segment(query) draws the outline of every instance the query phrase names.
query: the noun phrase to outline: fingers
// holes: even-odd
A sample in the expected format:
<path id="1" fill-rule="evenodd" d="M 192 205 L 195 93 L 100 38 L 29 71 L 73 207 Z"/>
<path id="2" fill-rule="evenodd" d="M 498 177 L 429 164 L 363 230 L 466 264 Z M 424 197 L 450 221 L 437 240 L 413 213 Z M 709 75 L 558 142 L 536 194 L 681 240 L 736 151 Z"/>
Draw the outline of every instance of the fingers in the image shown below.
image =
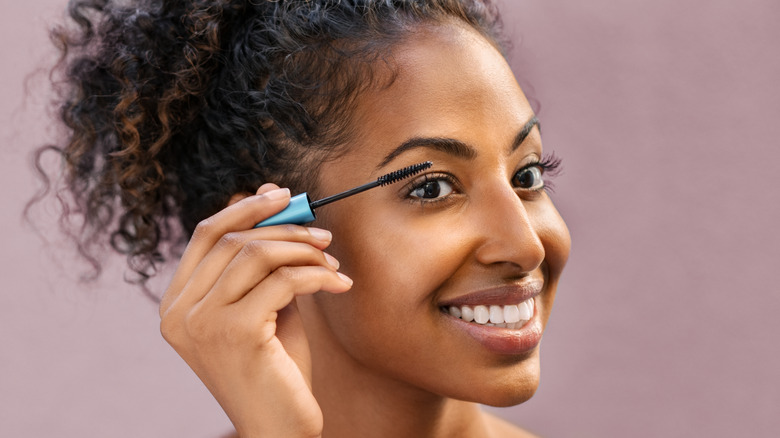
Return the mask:
<path id="1" fill-rule="evenodd" d="M 200 222 L 196 227 L 180 262 L 180 269 L 183 274 L 191 272 L 210 249 L 225 233 L 252 229 L 255 224 L 283 210 L 289 202 L 290 196 L 289 188 L 268 190 L 272 184 L 266 184 L 257 191 L 266 190 L 262 195 L 249 196 L 234 204 L 229 206 L 212 216 Z"/>
<path id="2" fill-rule="evenodd" d="M 348 277 L 331 269 L 320 266 L 301 266 L 297 267 L 285 266 L 276 270 L 244 296 L 236 305 L 252 311 L 242 312 L 248 315 L 266 314 L 286 307 L 297 296 L 312 294 L 322 290 L 333 293 L 340 293 L 348 291 L 352 285 L 352 280 Z"/>
<path id="3" fill-rule="evenodd" d="M 256 223 L 281 211 L 289 202 L 290 193 L 288 189 L 279 189 L 275 184 L 265 184 L 258 189 L 258 195 L 247 197 L 233 204 L 211 217 L 200 222 L 196 228 L 191 239 L 186 248 L 168 288 L 161 301 L 160 312 L 161 317 L 176 299 L 193 272 L 205 256 L 222 236 L 232 231 L 250 230 Z"/>
<path id="4" fill-rule="evenodd" d="M 273 272 L 281 267 L 308 266 L 318 266 L 334 271 L 338 268 L 338 263 L 335 259 L 307 243 L 284 241 L 250 240 L 240 250 L 224 269 L 214 285 L 202 300 L 219 305 L 228 304 L 238 301 L 248 292 Z"/>
<path id="5" fill-rule="evenodd" d="M 220 302 L 227 303 L 237 300 L 265 276 L 283 263 L 289 263 L 294 265 L 309 264 L 329 265 L 328 259 L 321 250 L 329 245 L 332 236 L 328 231 L 294 225 L 283 225 L 227 233 L 221 236 L 192 272 L 178 291 L 173 290 L 173 285 L 166 294 L 168 301 L 161 304 L 161 315 L 164 315 L 174 302 L 181 306 L 189 307 L 199 301 L 211 291 L 219 279 L 223 277 L 226 284 L 219 289 L 225 292 L 218 294 Z M 235 273 L 225 277 L 224 272 L 232 262 L 231 271 Z M 232 292 L 227 292 L 227 288 L 234 288 Z M 245 277 L 245 273 L 249 273 L 250 277 Z M 254 274 L 263 273 L 259 276 Z"/>

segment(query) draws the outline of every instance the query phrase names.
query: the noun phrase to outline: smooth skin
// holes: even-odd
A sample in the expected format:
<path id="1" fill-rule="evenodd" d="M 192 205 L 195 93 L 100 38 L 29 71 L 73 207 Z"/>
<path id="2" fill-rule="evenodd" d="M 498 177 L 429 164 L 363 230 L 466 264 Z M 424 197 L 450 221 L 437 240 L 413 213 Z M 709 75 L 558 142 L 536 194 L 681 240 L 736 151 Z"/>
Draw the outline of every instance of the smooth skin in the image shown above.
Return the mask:
<path id="1" fill-rule="evenodd" d="M 483 412 L 477 403 L 505 406 L 521 403 L 532 396 L 539 382 L 539 346 L 517 354 L 497 354 L 464 333 L 440 307 L 440 302 L 492 287 L 542 282 L 543 290 L 535 299 L 536 310 L 545 325 L 570 245 L 568 230 L 544 191 L 528 190 L 517 183 L 518 173 L 542 159 L 541 141 L 537 127 L 518 145 L 513 142 L 534 114 L 502 55 L 483 37 L 458 21 L 420 28 L 392 52 L 398 74 L 391 86 L 360 95 L 355 118 L 355 138 L 338 160 L 323 162 L 317 183 L 320 194 L 330 194 L 369 181 L 389 171 L 429 159 L 435 167 L 410 182 L 373 190 L 321 208 L 315 225 L 325 229 L 290 226 L 251 229 L 252 225 L 284 208 L 290 193 L 267 184 L 252 196 L 237 195 L 230 206 L 198 226 L 161 305 L 162 333 L 217 398 L 242 437 L 268 436 L 289 437 L 527 437 L 529 433 Z M 423 145 L 388 157 L 399 144 L 417 137 L 450 138 L 470 147 L 472 153 L 465 155 Z M 425 183 L 438 189 L 430 199 L 418 189 Z"/>

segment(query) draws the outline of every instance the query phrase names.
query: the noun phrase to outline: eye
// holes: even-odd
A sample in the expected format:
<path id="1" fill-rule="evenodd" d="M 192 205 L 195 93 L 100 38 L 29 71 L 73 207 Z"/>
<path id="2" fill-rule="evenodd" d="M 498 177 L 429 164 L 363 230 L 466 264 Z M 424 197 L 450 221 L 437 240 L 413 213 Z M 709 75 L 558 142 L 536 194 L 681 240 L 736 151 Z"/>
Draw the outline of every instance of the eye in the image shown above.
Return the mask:
<path id="1" fill-rule="evenodd" d="M 453 192 L 453 186 L 446 178 L 436 177 L 426 177 L 426 179 L 420 183 L 414 185 L 408 196 L 412 198 L 417 198 L 423 200 L 431 200 L 445 197 Z"/>
<path id="2" fill-rule="evenodd" d="M 526 190 L 539 190 L 543 189 L 545 185 L 542 176 L 542 169 L 537 165 L 533 165 L 533 166 L 520 169 L 513 178 L 512 183 L 517 187 Z"/>

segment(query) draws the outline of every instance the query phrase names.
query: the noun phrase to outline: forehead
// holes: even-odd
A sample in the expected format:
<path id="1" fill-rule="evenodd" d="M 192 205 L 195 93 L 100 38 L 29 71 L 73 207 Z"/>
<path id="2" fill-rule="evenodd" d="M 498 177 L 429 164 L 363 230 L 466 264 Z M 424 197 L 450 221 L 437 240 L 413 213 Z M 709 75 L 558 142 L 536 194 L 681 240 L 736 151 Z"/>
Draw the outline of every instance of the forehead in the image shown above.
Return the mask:
<path id="1" fill-rule="evenodd" d="M 396 77 L 389 87 L 369 91 L 358 97 L 355 144 L 365 151 L 367 144 L 374 150 L 377 144 L 389 148 L 415 136 L 451 137 L 473 144 L 486 141 L 509 143 L 533 113 L 505 59 L 492 43 L 474 29 L 460 22 L 449 22 L 420 28 L 392 50 L 392 63 Z M 484 138 L 489 131 L 491 138 Z"/>

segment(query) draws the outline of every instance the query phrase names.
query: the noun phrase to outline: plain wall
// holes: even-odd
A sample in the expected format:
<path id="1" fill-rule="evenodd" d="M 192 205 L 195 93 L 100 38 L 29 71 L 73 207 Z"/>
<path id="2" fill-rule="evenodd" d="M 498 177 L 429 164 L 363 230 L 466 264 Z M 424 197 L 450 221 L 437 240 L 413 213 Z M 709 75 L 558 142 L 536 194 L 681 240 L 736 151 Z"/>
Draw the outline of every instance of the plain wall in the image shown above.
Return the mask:
<path id="1" fill-rule="evenodd" d="M 539 102 L 545 149 L 563 157 L 564 173 L 556 179 L 555 201 L 573 233 L 573 250 L 543 344 L 543 382 L 536 396 L 526 404 L 496 412 L 546 437 L 774 437 L 780 432 L 779 289 L 775 278 L 780 262 L 780 175 L 780 2 L 769 0 L 505 1 L 505 24 L 514 42 L 511 63 L 527 93 Z M 187 366 L 159 336 L 156 307 L 134 288 L 121 284 L 122 259 L 109 266 L 103 279 L 90 288 L 78 284 L 72 252 L 50 231 L 46 244 L 20 221 L 21 209 L 36 187 L 27 157 L 31 149 L 57 135 L 44 108 L 48 100 L 45 75 L 31 76 L 26 100 L 24 77 L 53 60 L 45 29 L 65 9 L 63 0 L 4 3 L 0 29 L 2 54 L 0 117 L 3 154 L 0 176 L 3 206 L 0 213 L 2 287 L 0 293 L 0 436 L 216 437 L 230 428 L 227 418 Z M 38 211 L 41 223 L 52 225 L 53 209 Z"/>

